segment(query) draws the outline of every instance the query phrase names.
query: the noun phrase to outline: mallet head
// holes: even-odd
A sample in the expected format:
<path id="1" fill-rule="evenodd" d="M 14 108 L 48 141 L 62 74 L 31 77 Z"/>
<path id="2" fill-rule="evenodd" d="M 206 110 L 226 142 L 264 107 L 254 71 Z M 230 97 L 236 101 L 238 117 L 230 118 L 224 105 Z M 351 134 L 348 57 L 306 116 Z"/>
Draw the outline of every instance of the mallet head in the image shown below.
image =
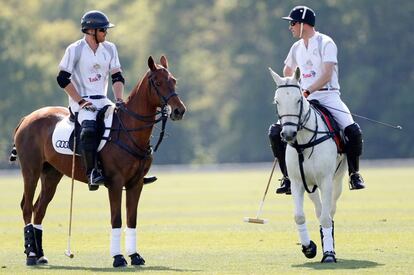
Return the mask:
<path id="1" fill-rule="evenodd" d="M 71 258 L 75 257 L 74 256 L 74 255 L 71 251 L 67 250 L 66 249 L 64 254 L 68 257 Z"/>
<path id="2" fill-rule="evenodd" d="M 253 218 L 245 217 L 244 220 L 244 222 L 251 223 L 261 224 L 265 224 L 269 221 L 267 219 Z"/>

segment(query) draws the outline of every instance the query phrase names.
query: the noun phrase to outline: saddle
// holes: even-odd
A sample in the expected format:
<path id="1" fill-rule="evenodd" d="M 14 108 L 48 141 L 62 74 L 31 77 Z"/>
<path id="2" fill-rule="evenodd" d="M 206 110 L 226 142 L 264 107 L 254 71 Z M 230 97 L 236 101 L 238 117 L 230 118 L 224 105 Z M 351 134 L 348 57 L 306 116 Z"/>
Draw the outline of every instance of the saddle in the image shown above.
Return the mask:
<path id="1" fill-rule="evenodd" d="M 344 153 L 345 143 L 342 137 L 340 128 L 331 113 L 327 108 L 320 104 L 318 100 L 309 100 L 309 102 L 316 110 L 321 116 L 322 119 L 327 127 L 329 131 L 334 133 L 333 140 L 334 140 L 337 147 L 338 154 L 339 153 Z"/>
<path id="2" fill-rule="evenodd" d="M 70 115 L 66 117 L 57 123 L 53 132 L 52 137 L 52 143 L 55 151 L 61 154 L 69 155 L 73 154 L 74 141 L 76 137 L 76 154 L 81 155 L 81 151 L 80 132 L 81 126 L 77 120 L 75 115 L 69 107 Z M 98 111 L 96 122 L 97 120 L 97 135 L 99 143 L 97 150 L 98 153 L 104 146 L 109 139 L 110 129 L 113 119 L 114 105 L 107 105 Z"/>

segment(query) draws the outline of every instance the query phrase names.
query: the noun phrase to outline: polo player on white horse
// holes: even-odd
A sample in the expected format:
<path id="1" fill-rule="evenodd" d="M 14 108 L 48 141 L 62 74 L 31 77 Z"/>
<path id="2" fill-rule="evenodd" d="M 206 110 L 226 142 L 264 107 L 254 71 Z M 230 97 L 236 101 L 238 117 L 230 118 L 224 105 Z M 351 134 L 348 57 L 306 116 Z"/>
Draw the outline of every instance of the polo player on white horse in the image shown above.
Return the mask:
<path id="1" fill-rule="evenodd" d="M 345 150 L 347 155 L 350 189 L 353 190 L 365 188 L 363 180 L 359 172 L 359 158 L 362 153 L 363 142 L 361 129 L 358 124 L 354 122 L 353 118 L 348 108 L 340 98 L 340 88 L 338 80 L 338 72 L 337 49 L 336 45 L 330 36 L 315 31 L 315 14 L 313 10 L 305 6 L 297 6 L 291 10 L 290 15 L 282 18 L 289 21 L 289 29 L 294 37 L 299 39 L 291 48 L 285 61 L 285 66 L 283 72 L 284 76 L 292 76 L 296 68 L 300 68 L 301 76 L 301 86 L 305 97 L 309 100 L 316 100 L 330 111 L 345 137 Z M 282 139 L 281 134 L 282 128 L 279 122 L 271 125 L 269 129 L 269 135 L 271 147 L 274 155 L 278 160 L 283 177 L 281 180 L 281 187 L 276 190 L 276 193 L 280 193 L 291 194 L 290 181 L 286 167 L 285 157 L 286 151 L 286 142 Z"/>

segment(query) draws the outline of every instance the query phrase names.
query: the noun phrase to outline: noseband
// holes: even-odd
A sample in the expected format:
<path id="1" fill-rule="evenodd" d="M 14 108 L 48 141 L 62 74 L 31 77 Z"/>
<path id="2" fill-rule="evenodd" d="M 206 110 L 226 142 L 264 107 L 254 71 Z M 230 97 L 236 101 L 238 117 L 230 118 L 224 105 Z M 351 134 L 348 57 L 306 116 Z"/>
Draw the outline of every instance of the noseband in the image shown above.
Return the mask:
<path id="1" fill-rule="evenodd" d="M 308 111 L 302 121 L 301 121 L 303 110 L 303 98 L 301 95 L 299 114 L 288 114 L 280 115 L 278 111 L 277 110 L 277 114 L 280 120 L 284 117 L 294 117 L 298 118 L 298 123 L 288 122 L 281 124 L 282 127 L 287 126 L 296 126 L 298 131 L 304 128 L 304 126 L 309 119 L 310 117 L 310 108 Z M 301 89 L 299 85 L 291 84 L 286 84 L 284 85 L 279 85 L 276 90 L 276 91 L 282 88 L 294 87 L 298 89 L 300 94 Z"/>

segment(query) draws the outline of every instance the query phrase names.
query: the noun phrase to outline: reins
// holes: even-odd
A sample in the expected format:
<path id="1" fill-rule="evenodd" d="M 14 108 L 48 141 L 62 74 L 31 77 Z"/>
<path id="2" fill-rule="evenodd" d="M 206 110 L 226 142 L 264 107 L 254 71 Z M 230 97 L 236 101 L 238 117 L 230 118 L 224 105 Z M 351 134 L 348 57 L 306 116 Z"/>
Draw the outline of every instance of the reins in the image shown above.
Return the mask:
<path id="1" fill-rule="evenodd" d="M 170 89 L 170 93 L 166 97 L 162 95 L 152 79 L 152 74 L 148 78 L 149 85 L 148 86 L 150 92 L 153 87 L 155 89 L 156 93 L 160 98 L 162 102 L 161 110 L 151 115 L 141 115 L 128 109 L 124 103 L 117 104 L 115 113 L 119 123 L 118 128 L 105 128 L 111 130 L 117 131 L 117 138 L 113 142 L 131 155 L 140 160 L 147 159 L 155 152 L 156 152 L 163 140 L 165 133 L 165 129 L 169 113 L 168 102 L 171 98 L 179 95 L 174 90 Z M 148 148 L 143 148 L 139 146 L 130 133 L 143 130 L 151 127 L 160 122 L 162 122 L 159 137 L 154 149 L 149 144 Z M 124 123 L 120 115 L 122 112 L 139 121 L 145 122 L 148 124 L 134 128 L 127 128 Z M 120 139 L 121 132 L 125 133 L 128 139 L 133 145 L 132 147 L 128 145 Z M 159 118 L 151 119 L 159 114 Z"/>

